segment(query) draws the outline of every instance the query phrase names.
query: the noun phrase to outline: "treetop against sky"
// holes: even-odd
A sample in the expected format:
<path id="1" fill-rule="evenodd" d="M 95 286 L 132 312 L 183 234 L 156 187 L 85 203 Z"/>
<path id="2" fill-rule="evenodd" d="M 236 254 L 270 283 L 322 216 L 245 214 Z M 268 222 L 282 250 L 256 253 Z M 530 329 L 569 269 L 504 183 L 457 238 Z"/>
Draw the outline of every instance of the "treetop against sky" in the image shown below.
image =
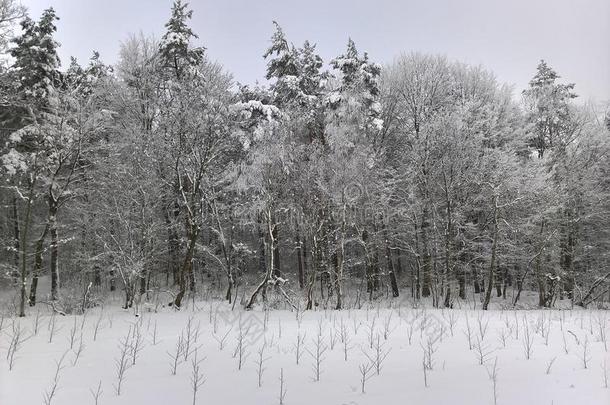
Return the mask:
<path id="1" fill-rule="evenodd" d="M 449 58 L 484 67 L 495 72 L 500 81 L 515 85 L 515 94 L 526 88 L 538 60 L 544 59 L 557 69 L 567 81 L 577 83 L 578 102 L 607 100 L 610 96 L 610 4 L 607 0 L 557 1 L 517 0 L 508 2 L 480 0 L 450 1 L 339 0 L 333 1 L 312 0 L 305 2 L 274 0 L 250 1 L 244 0 L 211 1 L 191 0 L 190 5 L 194 11 L 192 27 L 199 36 L 198 43 L 207 47 L 209 56 L 224 65 L 239 82 L 252 84 L 263 79 L 266 63 L 262 56 L 273 30 L 272 20 L 277 20 L 284 28 L 289 39 L 299 46 L 306 40 L 317 44 L 317 50 L 326 63 L 342 49 L 350 36 L 363 49 L 368 50 L 372 59 L 381 63 L 390 63 L 402 52 L 416 51 L 446 54 Z M 56 37 L 62 45 L 59 53 L 65 65 L 74 55 L 83 63 L 89 58 L 93 49 L 99 51 L 104 61 L 113 64 L 117 61 L 121 42 L 131 33 L 153 33 L 160 39 L 171 5 L 170 0 L 93 1 L 61 0 L 23 0 L 33 18 L 37 19 L 43 9 L 53 5 L 60 19 Z"/>

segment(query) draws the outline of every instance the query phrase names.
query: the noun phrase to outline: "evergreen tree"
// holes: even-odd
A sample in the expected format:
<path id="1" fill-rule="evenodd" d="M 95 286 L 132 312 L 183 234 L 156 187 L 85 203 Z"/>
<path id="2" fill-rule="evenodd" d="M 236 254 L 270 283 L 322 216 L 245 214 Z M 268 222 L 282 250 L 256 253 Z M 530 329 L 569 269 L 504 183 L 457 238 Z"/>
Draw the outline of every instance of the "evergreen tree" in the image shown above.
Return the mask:
<path id="1" fill-rule="evenodd" d="M 52 7 L 44 11 L 38 23 L 27 17 L 21 22 L 22 35 L 14 39 L 15 46 L 11 51 L 11 56 L 16 59 L 12 67 L 15 73 L 17 92 L 23 95 L 26 101 L 34 103 L 37 107 L 48 106 L 51 101 L 55 87 L 61 82 L 61 76 L 59 70 L 60 60 L 56 51 L 60 44 L 52 37 L 56 30 L 55 21 L 59 20 Z"/>
<path id="2" fill-rule="evenodd" d="M 322 59 L 316 52 L 316 45 L 312 44 L 308 41 L 305 41 L 302 48 L 298 49 L 299 83 L 302 92 L 308 96 L 318 96 L 322 93 L 325 82 L 328 77 L 328 73 L 320 71 L 323 65 Z"/>
<path id="3" fill-rule="evenodd" d="M 531 137 L 529 142 L 530 146 L 536 149 L 539 157 L 543 157 L 546 150 L 554 146 L 562 137 L 570 125 L 571 118 L 570 111 L 570 100 L 578 96 L 573 91 L 575 85 L 573 83 L 567 84 L 556 83 L 560 76 L 542 59 L 537 68 L 537 72 L 529 84 L 529 88 L 523 92 L 527 103 Z"/>
<path id="4" fill-rule="evenodd" d="M 271 40 L 271 45 L 263 56 L 268 59 L 266 79 L 275 81 L 270 85 L 271 102 L 283 111 L 291 116 L 296 124 L 293 129 L 297 133 L 304 132 L 309 142 L 319 138 L 323 143 L 323 102 L 326 82 L 329 76 L 327 72 L 322 71 L 323 61 L 317 53 L 315 44 L 305 41 L 302 47 L 298 48 L 288 43 L 284 33 L 278 23 L 274 21 L 276 30 Z"/>
<path id="5" fill-rule="evenodd" d="M 331 66 L 342 73 L 342 80 L 345 85 L 349 85 L 356 82 L 360 66 L 362 62 L 359 57 L 357 49 L 353 40 L 349 37 L 346 53 L 330 61 Z"/>
<path id="6" fill-rule="evenodd" d="M 184 3 L 180 0 L 178 0 L 173 3 L 171 17 L 165 25 L 167 30 L 163 36 L 160 45 L 160 53 L 165 67 L 170 69 L 178 79 L 182 78 L 186 70 L 190 67 L 199 65 L 203 60 L 205 49 L 204 47 L 192 47 L 191 40 L 198 37 L 186 23 L 192 18 L 193 11 L 188 9 L 188 3 Z"/>
<path id="7" fill-rule="evenodd" d="M 266 78 L 270 80 L 274 79 L 275 81 L 271 86 L 274 102 L 278 107 L 291 102 L 298 98 L 300 91 L 298 57 L 297 49 L 293 45 L 289 44 L 282 29 L 278 23 L 274 21 L 276 30 L 271 39 L 271 45 L 262 57 L 268 59 Z"/>
<path id="8" fill-rule="evenodd" d="M 99 81 L 109 77 L 113 71 L 112 67 L 103 63 L 101 60 L 99 52 L 94 51 L 88 65 L 84 68 L 78 64 L 77 60 L 72 56 L 71 63 L 68 69 L 63 75 L 62 85 L 64 89 L 69 89 L 73 92 L 75 96 L 82 97 L 87 97 L 93 94 L 95 88 Z"/>
<path id="9" fill-rule="evenodd" d="M 330 106 L 337 114 L 359 119 L 364 118 L 359 127 L 375 130 L 380 130 L 384 122 L 380 119 L 381 107 L 379 100 L 380 93 L 378 80 L 381 73 L 381 66 L 370 61 L 366 52 L 361 57 L 353 41 L 349 38 L 346 53 L 330 61 L 331 66 L 341 74 L 341 84 L 338 89 L 329 93 L 327 101 Z M 346 108 L 348 111 L 339 111 Z M 354 111 L 359 111 L 355 115 Z"/>
<path id="10" fill-rule="evenodd" d="M 297 76 L 298 72 L 297 61 L 297 53 L 295 47 L 289 44 L 281 27 L 276 21 L 272 21 L 276 30 L 273 35 L 271 41 L 271 45 L 267 50 L 263 56 L 265 59 L 272 56 L 268 63 L 266 77 L 269 80 L 273 78 L 278 79 L 287 76 Z"/>

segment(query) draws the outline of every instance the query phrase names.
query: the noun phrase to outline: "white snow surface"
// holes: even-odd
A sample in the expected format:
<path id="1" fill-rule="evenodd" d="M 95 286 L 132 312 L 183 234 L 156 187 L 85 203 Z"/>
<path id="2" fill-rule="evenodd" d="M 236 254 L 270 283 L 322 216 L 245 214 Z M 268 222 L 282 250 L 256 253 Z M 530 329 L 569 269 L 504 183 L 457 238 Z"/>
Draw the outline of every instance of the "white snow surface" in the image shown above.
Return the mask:
<path id="1" fill-rule="evenodd" d="M 37 335 L 33 335 L 35 312 L 26 318 L 4 318 L 0 341 L 0 405 L 43 404 L 43 394 L 51 388 L 57 360 L 67 351 L 56 394 L 51 403 L 60 405 L 95 404 L 90 389 L 95 390 L 101 380 L 100 405 L 125 404 L 192 404 L 191 377 L 193 355 L 179 365 L 175 376 L 171 374 L 170 356 L 189 319 L 199 330 L 196 346 L 206 380 L 197 394 L 196 404 L 279 404 L 280 371 L 283 367 L 286 393 L 283 403 L 289 405 L 334 404 L 338 405 L 393 404 L 422 404 L 483 405 L 494 404 L 493 385 L 488 373 L 497 357 L 497 404 L 572 404 L 605 405 L 610 404 L 610 390 L 604 386 L 603 362 L 610 368 L 610 360 L 603 338 L 608 330 L 608 313 L 603 311 L 563 310 L 449 310 L 414 308 L 405 303 L 390 308 L 371 305 L 368 309 L 335 311 L 325 310 L 298 312 L 284 310 L 248 311 L 219 302 L 200 302 L 178 311 L 161 307 L 158 312 L 144 308 L 137 318 L 132 310 L 109 307 L 89 310 L 83 322 L 82 316 L 55 316 L 56 331 L 51 343 L 49 339 L 52 316 L 42 307 Z M 126 372 L 120 396 L 115 393 L 117 359 L 119 355 L 119 342 L 138 321 L 145 343 L 135 362 Z M 374 370 L 362 394 L 358 366 L 375 357 L 369 339 L 378 337 L 383 351 L 389 351 L 378 376 Z M 7 354 L 13 329 L 20 323 L 27 337 L 16 354 L 12 371 L 8 366 Z M 323 357 L 320 380 L 314 381 L 313 363 L 314 341 L 319 332 L 328 349 Z M 246 358 L 240 371 L 235 354 L 240 321 L 246 337 Z M 424 382 L 422 359 L 429 340 L 433 342 L 432 369 L 427 371 L 427 388 Z M 74 366 L 75 352 L 69 349 L 69 337 L 76 324 L 76 347 L 82 333 L 84 349 Z M 264 343 L 266 347 L 262 387 L 258 386 L 257 352 Z M 468 349 L 468 324 L 474 346 L 480 341 L 486 355 L 484 365 L 480 365 L 476 348 Z M 524 345 L 525 324 L 533 338 L 531 358 L 526 360 Z M 305 338 L 298 366 L 296 359 L 297 335 Z M 349 341 L 346 361 L 341 335 L 342 329 Z M 587 369 L 583 363 L 585 341 L 587 345 Z M 92 335 L 99 319 L 99 329 L 95 342 Z M 224 347 L 220 351 L 219 342 L 225 335 Z M 156 324 L 157 342 L 152 344 Z M 549 372 L 546 367 L 555 358 Z"/>

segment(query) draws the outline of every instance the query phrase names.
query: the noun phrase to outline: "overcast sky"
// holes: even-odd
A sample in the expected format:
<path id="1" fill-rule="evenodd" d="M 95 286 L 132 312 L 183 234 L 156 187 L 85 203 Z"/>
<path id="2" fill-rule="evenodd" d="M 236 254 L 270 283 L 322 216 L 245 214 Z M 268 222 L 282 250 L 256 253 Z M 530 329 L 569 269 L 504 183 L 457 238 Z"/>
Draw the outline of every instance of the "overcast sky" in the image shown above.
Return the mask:
<path id="1" fill-rule="evenodd" d="M 208 47 L 208 56 L 221 63 L 242 83 L 252 83 L 263 78 L 266 64 L 262 57 L 273 31 L 272 20 L 278 20 L 290 40 L 299 46 L 306 39 L 317 44 L 318 50 L 325 62 L 345 50 L 348 37 L 354 39 L 359 50 L 368 52 L 372 59 L 382 64 L 391 62 L 398 53 L 416 51 L 445 54 L 450 58 L 473 64 L 480 64 L 494 72 L 500 81 L 513 84 L 517 92 L 524 88 L 533 75 L 538 62 L 542 57 L 567 81 L 576 83 L 576 90 L 582 101 L 593 99 L 599 101 L 610 99 L 610 0 L 268 0 L 193 0 L 189 2 L 194 12 L 192 27 L 199 36 L 199 44 Z M 22 0 L 36 19 L 43 9 L 53 5 L 59 17 L 57 38 L 62 45 L 59 54 L 66 65 L 71 54 L 84 63 L 93 49 L 98 50 L 107 64 L 116 62 L 120 44 L 129 34 L 141 31 L 161 36 L 170 13 L 171 0 Z"/>

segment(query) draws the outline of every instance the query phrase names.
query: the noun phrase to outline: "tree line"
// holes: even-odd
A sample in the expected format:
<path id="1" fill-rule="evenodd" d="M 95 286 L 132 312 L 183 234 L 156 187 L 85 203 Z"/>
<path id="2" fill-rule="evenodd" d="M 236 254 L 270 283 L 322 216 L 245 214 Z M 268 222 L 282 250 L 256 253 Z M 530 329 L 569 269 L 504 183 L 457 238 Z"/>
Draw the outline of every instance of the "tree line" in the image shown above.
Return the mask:
<path id="1" fill-rule="evenodd" d="M 293 306 L 345 308 L 384 296 L 426 298 L 436 307 L 451 307 L 472 295 L 487 309 L 494 295 L 516 306 L 523 291 L 536 291 L 539 306 L 550 307 L 563 298 L 583 307 L 610 298 L 610 114 L 597 105 L 576 103 L 575 84 L 564 83 L 555 70 L 541 60 L 526 90 L 518 97 L 487 70 L 428 54 L 404 53 L 385 66 L 376 63 L 350 39 L 344 52 L 325 64 L 310 41 L 295 47 L 277 22 L 265 57 L 267 85 L 241 85 L 219 64 L 210 60 L 189 24 L 193 10 L 179 0 L 174 3 L 161 40 L 141 34 L 126 38 L 115 66 L 105 64 L 96 51 L 85 66 L 73 58 L 62 71 L 54 35 L 58 18 L 51 7 L 34 22 L 14 0 L 0 0 L 0 52 L 10 56 L 0 67 L 0 245 L 0 268 L 18 289 L 18 315 L 42 300 L 56 306 L 76 299 L 84 309 L 107 290 L 121 290 L 126 308 L 155 291 L 168 291 L 173 307 L 182 307 L 186 298 L 206 289 L 249 308 L 276 298 Z M 38 278 L 50 274 L 50 291 L 38 291 Z M 22 25 L 18 36 L 13 33 L 16 20 Z"/>

